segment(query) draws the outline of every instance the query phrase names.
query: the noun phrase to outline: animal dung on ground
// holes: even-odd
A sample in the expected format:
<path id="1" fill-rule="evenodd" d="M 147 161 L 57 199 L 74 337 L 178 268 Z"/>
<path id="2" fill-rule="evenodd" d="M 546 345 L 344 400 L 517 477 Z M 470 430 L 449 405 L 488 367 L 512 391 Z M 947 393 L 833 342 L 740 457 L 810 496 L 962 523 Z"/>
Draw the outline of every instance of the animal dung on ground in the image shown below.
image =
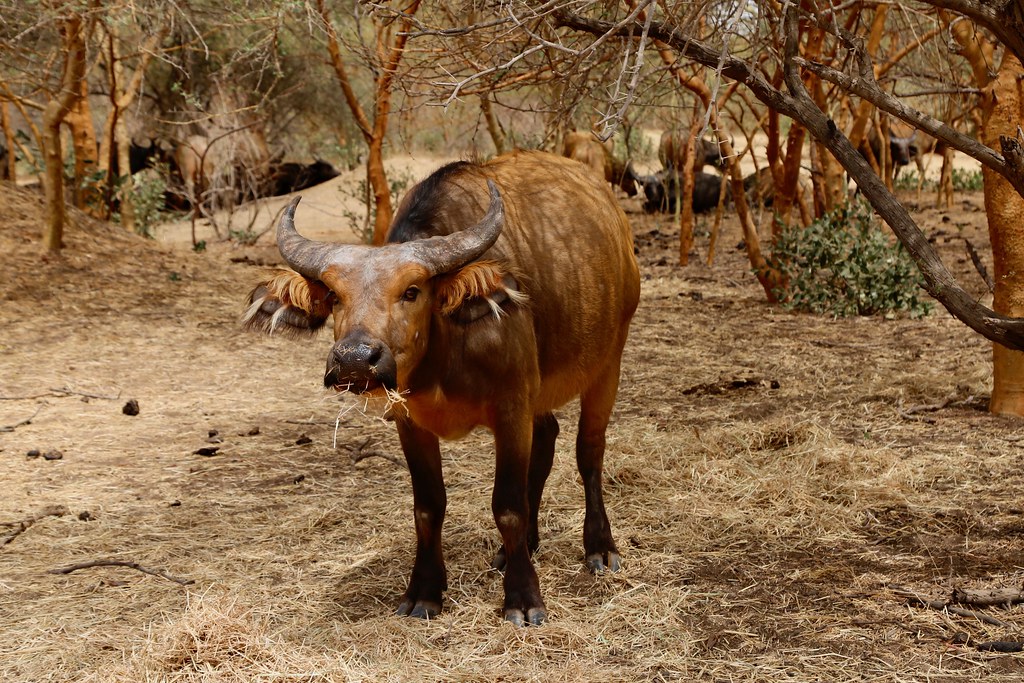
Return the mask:
<path id="1" fill-rule="evenodd" d="M 208 457 L 216 455 L 219 450 L 219 446 L 205 446 L 207 447 L 202 447 L 193 452 L 193 454 L 204 456 Z"/>
<path id="2" fill-rule="evenodd" d="M 122 409 L 123 414 L 131 416 L 139 415 L 139 405 L 137 399 L 129 399 L 125 404 Z"/>
<path id="3" fill-rule="evenodd" d="M 61 451 L 55 449 L 45 452 L 42 457 L 46 460 L 59 460 L 63 458 L 63 455 Z"/>

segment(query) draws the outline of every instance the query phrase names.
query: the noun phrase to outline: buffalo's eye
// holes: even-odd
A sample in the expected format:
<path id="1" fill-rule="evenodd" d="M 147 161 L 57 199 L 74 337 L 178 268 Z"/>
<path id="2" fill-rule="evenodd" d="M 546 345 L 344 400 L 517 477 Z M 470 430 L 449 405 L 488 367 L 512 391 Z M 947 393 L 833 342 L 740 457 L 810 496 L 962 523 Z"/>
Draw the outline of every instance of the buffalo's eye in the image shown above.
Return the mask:
<path id="1" fill-rule="evenodd" d="M 412 286 L 405 290 L 402 296 L 402 299 L 407 302 L 412 302 L 416 301 L 420 293 L 420 289 L 416 286 Z"/>

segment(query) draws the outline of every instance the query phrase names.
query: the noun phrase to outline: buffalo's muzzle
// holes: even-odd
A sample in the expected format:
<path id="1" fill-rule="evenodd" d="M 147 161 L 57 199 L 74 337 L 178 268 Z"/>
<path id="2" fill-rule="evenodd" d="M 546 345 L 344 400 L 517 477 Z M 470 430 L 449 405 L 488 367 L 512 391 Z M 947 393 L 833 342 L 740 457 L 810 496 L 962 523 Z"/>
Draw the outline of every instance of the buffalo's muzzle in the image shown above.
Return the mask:
<path id="1" fill-rule="evenodd" d="M 387 345 L 363 333 L 357 333 L 336 342 L 328 357 L 324 383 L 326 387 L 332 387 L 339 391 L 347 390 L 356 393 L 367 393 L 382 388 L 392 390 L 397 389 L 397 369 L 393 355 Z"/>

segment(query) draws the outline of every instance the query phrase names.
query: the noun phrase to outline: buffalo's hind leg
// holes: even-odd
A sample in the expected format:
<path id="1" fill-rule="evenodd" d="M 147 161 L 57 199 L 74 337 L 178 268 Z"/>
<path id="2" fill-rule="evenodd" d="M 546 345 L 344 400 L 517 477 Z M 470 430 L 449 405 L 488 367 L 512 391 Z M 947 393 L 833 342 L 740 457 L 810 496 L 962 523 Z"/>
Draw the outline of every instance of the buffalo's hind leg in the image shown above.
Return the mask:
<path id="1" fill-rule="evenodd" d="M 406 420 L 397 420 L 398 432 L 409 469 L 413 486 L 415 527 L 417 540 L 415 561 L 408 587 L 396 611 L 400 615 L 431 619 L 440 613 L 442 606 L 442 592 L 447 589 L 446 573 L 442 551 L 441 536 L 446 507 L 446 495 L 442 472 L 438 437 Z"/>
<path id="2" fill-rule="evenodd" d="M 615 359 L 581 397 L 581 413 L 576 444 L 576 455 L 578 468 L 583 481 L 585 495 L 584 546 L 587 566 L 594 573 L 600 573 L 607 569 L 618 572 L 620 566 L 620 559 L 612 534 L 603 499 L 602 483 L 606 433 L 618 388 L 620 361 Z"/>
<path id="3" fill-rule="evenodd" d="M 528 548 L 532 556 L 539 546 L 538 513 L 545 484 L 552 468 L 556 439 L 559 433 L 559 426 L 557 420 L 552 413 L 546 413 L 535 417 L 528 478 L 529 525 L 527 540 Z M 492 561 L 493 569 L 503 570 L 506 565 L 506 552 L 503 544 Z"/>

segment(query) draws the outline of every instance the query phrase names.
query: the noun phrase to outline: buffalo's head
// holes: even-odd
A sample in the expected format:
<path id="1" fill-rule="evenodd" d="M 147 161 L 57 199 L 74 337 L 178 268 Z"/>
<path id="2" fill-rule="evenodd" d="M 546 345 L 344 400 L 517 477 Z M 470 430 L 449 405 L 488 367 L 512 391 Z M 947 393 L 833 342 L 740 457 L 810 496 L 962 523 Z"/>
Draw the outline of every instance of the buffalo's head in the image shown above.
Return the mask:
<path id="1" fill-rule="evenodd" d="M 283 259 L 295 272 L 282 270 L 253 290 L 243 322 L 249 327 L 270 333 L 279 330 L 295 333 L 314 332 L 324 326 L 329 315 L 333 315 L 334 344 L 328 356 L 324 382 L 327 387 L 359 393 L 373 393 L 407 387 L 409 376 L 426 354 L 433 315 L 446 316 L 465 325 L 487 315 L 502 315 L 502 303 L 523 301 L 514 278 L 497 263 L 478 259 L 496 242 L 504 223 L 503 202 L 496 186 L 488 180 L 490 204 L 483 218 L 474 226 L 450 234 L 379 246 L 324 243 L 303 238 L 293 226 L 297 198 L 287 207 L 278 226 L 277 243 Z"/>

